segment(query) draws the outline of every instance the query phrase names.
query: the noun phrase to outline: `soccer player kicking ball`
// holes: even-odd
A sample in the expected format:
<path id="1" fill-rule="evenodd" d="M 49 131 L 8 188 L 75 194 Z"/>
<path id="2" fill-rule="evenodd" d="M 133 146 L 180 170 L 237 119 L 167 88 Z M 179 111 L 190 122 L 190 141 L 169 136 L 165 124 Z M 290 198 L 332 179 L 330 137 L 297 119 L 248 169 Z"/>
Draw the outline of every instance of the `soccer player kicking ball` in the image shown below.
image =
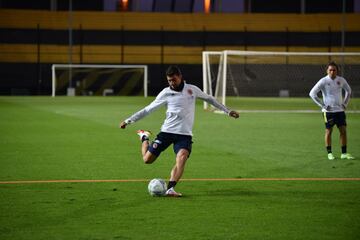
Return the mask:
<path id="1" fill-rule="evenodd" d="M 176 155 L 176 161 L 171 171 L 170 178 L 166 195 L 174 197 L 181 197 L 182 195 L 174 190 L 175 186 L 182 176 L 186 162 L 191 152 L 192 146 L 192 130 L 194 121 L 195 105 L 196 98 L 202 99 L 228 114 L 230 117 L 239 118 L 239 113 L 235 111 L 231 111 L 226 107 L 215 100 L 215 98 L 202 92 L 198 87 L 187 83 L 182 79 L 182 75 L 179 68 L 175 66 L 171 66 L 166 70 L 166 75 L 169 87 L 163 89 L 158 95 L 154 101 L 144 108 L 122 122 L 120 126 L 123 130 L 128 125 L 141 119 L 160 107 L 164 105 L 167 107 L 166 118 L 161 128 L 161 132 L 157 136 L 154 141 L 150 143 L 149 138 L 152 132 L 144 130 L 138 130 L 137 132 L 142 142 L 141 151 L 143 158 L 145 164 L 150 164 L 154 162 L 160 154 L 163 151 L 173 144 L 173 149 Z"/>
<path id="2" fill-rule="evenodd" d="M 334 160 L 335 158 L 332 152 L 331 143 L 331 136 L 334 124 L 336 124 L 339 130 L 340 134 L 340 139 L 341 149 L 342 153 L 340 159 L 348 159 L 350 160 L 355 158 L 351 154 L 347 153 L 347 149 L 346 120 L 345 110 L 349 102 L 351 93 L 351 89 L 348 83 L 343 77 L 337 76 L 338 68 L 337 64 L 334 62 L 330 62 L 327 66 L 327 73 L 328 75 L 319 80 L 316 84 L 311 90 L 309 94 L 315 103 L 322 108 L 324 116 L 326 130 L 325 131 L 325 144 L 327 149 L 328 155 L 328 160 Z M 321 90 L 323 99 L 322 102 L 317 95 Z M 343 100 L 342 91 L 343 89 L 345 93 Z"/>

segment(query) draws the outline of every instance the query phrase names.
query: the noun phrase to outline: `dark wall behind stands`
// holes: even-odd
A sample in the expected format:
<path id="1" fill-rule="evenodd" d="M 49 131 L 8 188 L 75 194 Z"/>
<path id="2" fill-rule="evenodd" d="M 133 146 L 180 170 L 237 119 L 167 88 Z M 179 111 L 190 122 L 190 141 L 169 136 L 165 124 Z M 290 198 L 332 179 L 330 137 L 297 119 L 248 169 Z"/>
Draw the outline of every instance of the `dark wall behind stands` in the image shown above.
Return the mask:
<path id="1" fill-rule="evenodd" d="M 210 31 L 164 31 L 102 30 L 73 30 L 73 45 L 118 45 L 119 43 L 129 46 L 159 46 L 163 45 L 170 46 L 197 46 L 205 48 L 211 46 L 296 46 L 319 47 L 325 47 L 330 48 L 336 46 L 341 46 L 342 41 L 341 37 L 342 33 L 339 31 L 332 32 L 330 28 L 328 32 L 292 32 L 288 31 L 278 32 L 260 32 L 256 31 L 250 32 L 232 32 Z M 0 29 L 1 38 L 0 43 L 13 44 L 54 44 L 67 45 L 69 41 L 68 30 L 38 29 L 13 29 Z M 360 32 L 347 32 L 345 42 L 345 46 L 360 46 Z"/>
<path id="2" fill-rule="evenodd" d="M 343 0 L 269 0 L 236 0 L 237 3 L 229 3 L 230 1 L 223 2 L 222 0 L 211 0 L 211 12 L 238 12 L 235 10 L 242 10 L 243 12 L 258 13 L 302 13 L 302 11 L 306 13 L 341 13 L 343 10 Z M 33 9 L 50 10 L 67 11 L 69 8 L 69 0 L 38 0 L 34 1 L 24 0 L 0 0 L 0 8 L 23 9 Z M 204 6 L 203 0 L 168 0 L 164 1 L 154 0 L 146 0 L 148 5 L 150 5 L 153 12 L 192 12 L 195 10 L 199 10 L 195 6 Z M 88 0 L 84 1 L 78 0 L 72 0 L 72 9 L 75 11 L 103 11 L 106 4 L 106 0 Z M 140 0 L 128 0 L 128 11 L 141 11 L 141 6 L 144 2 Z M 345 11 L 348 13 L 354 12 L 354 2 L 357 0 L 345 0 Z M 120 10 L 121 0 L 116 1 L 107 1 L 114 5 L 115 10 Z"/>
<path id="3" fill-rule="evenodd" d="M 51 0 L 38 0 L 34 1 L 24 0 L 0 0 L 0 7 L 6 9 L 23 9 L 46 10 L 51 10 Z M 72 9 L 75 11 L 101 11 L 104 9 L 103 4 L 103 0 L 88 0 L 84 1 L 74 0 L 72 2 Z M 67 11 L 69 8 L 69 0 L 55 0 L 56 9 L 59 11 Z"/>
<path id="4" fill-rule="evenodd" d="M 309 51 L 334 52 L 342 50 L 341 27 L 342 29 L 342 14 L 211 14 L 130 13 L 74 12 L 72 25 L 73 32 L 72 62 L 88 64 L 149 64 L 149 95 L 155 95 L 166 85 L 164 73 L 169 64 L 178 64 L 183 70 L 184 78 L 202 88 L 202 78 L 201 55 L 203 50 L 223 50 L 227 49 L 242 50 L 285 51 Z M 34 11 L 28 11 L 0 9 L 0 94 L 5 95 L 17 94 L 50 95 L 51 91 L 51 63 L 69 63 L 69 33 L 67 29 L 69 25 L 68 12 Z M 360 51 L 360 14 L 346 14 L 346 28 L 345 51 Z"/>

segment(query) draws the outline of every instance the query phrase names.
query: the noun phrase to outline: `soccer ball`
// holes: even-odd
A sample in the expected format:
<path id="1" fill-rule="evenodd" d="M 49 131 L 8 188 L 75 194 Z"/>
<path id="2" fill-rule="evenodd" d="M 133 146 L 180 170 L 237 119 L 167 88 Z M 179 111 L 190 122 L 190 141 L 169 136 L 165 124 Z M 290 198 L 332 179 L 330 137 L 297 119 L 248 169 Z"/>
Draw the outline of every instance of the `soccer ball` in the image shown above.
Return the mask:
<path id="1" fill-rule="evenodd" d="M 165 180 L 159 178 L 155 178 L 150 181 L 148 185 L 148 190 L 151 196 L 161 196 L 165 195 L 167 189 L 167 185 L 165 181 Z"/>

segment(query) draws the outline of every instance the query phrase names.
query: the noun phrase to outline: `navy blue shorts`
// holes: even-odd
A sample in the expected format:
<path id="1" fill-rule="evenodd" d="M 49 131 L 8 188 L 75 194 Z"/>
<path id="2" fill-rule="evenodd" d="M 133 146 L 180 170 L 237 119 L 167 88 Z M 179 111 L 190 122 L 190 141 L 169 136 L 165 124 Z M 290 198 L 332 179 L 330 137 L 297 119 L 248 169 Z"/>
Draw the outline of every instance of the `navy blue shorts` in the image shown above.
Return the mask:
<path id="1" fill-rule="evenodd" d="M 345 112 L 324 112 L 325 127 L 328 129 L 330 129 L 335 125 L 338 127 L 342 126 L 346 126 L 346 117 Z"/>
<path id="2" fill-rule="evenodd" d="M 192 147 L 192 136 L 176 134 L 168 133 L 164 132 L 160 132 L 157 136 L 155 140 L 149 145 L 148 151 L 157 156 L 158 156 L 172 144 L 173 144 L 173 149 L 176 154 L 178 153 L 180 149 L 185 149 L 189 151 L 189 155 L 190 155 Z"/>

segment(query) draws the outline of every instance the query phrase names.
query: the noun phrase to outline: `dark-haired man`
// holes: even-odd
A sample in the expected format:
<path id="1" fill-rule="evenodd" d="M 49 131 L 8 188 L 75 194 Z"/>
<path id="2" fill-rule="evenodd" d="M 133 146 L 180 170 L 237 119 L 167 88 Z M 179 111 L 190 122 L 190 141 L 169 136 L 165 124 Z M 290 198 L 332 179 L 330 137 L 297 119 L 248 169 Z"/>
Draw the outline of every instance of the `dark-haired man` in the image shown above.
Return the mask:
<path id="1" fill-rule="evenodd" d="M 351 89 L 349 85 L 346 80 L 342 77 L 337 75 L 339 69 L 335 62 L 330 62 L 327 66 L 327 75 L 318 81 L 316 85 L 312 88 L 309 94 L 315 103 L 322 108 L 324 116 L 326 130 L 325 131 L 325 144 L 327 151 L 329 160 L 334 160 L 335 158 L 332 152 L 331 143 L 331 137 L 334 124 L 338 127 L 340 134 L 340 139 L 341 149 L 342 153 L 340 157 L 342 159 L 355 159 L 352 155 L 347 152 L 347 148 L 346 119 L 345 110 L 349 102 L 351 93 Z M 322 100 L 318 97 L 318 93 L 321 91 L 323 99 Z M 343 89 L 345 93 L 344 98 L 342 93 Z"/>
<path id="2" fill-rule="evenodd" d="M 150 143 L 149 138 L 151 134 L 150 131 L 142 130 L 136 131 L 142 142 L 141 150 L 144 163 L 149 164 L 155 161 L 162 151 L 163 151 L 173 144 L 173 149 L 176 155 L 176 161 L 171 171 L 170 178 L 168 185 L 167 196 L 180 197 L 182 193 L 178 193 L 173 189 L 182 176 L 186 162 L 191 152 L 192 146 L 192 131 L 194 119 L 195 107 L 195 101 L 197 97 L 211 104 L 217 108 L 223 111 L 231 117 L 235 118 L 239 118 L 239 113 L 235 111 L 231 111 L 226 107 L 215 100 L 215 98 L 202 92 L 199 88 L 184 81 L 180 69 L 176 66 L 171 66 L 166 70 L 166 75 L 169 86 L 165 88 L 159 93 L 154 101 L 122 122 L 119 127 L 124 128 L 128 125 L 141 119 L 160 107 L 167 106 L 166 118 L 161 128 L 161 132 L 157 136 L 154 141 Z"/>

